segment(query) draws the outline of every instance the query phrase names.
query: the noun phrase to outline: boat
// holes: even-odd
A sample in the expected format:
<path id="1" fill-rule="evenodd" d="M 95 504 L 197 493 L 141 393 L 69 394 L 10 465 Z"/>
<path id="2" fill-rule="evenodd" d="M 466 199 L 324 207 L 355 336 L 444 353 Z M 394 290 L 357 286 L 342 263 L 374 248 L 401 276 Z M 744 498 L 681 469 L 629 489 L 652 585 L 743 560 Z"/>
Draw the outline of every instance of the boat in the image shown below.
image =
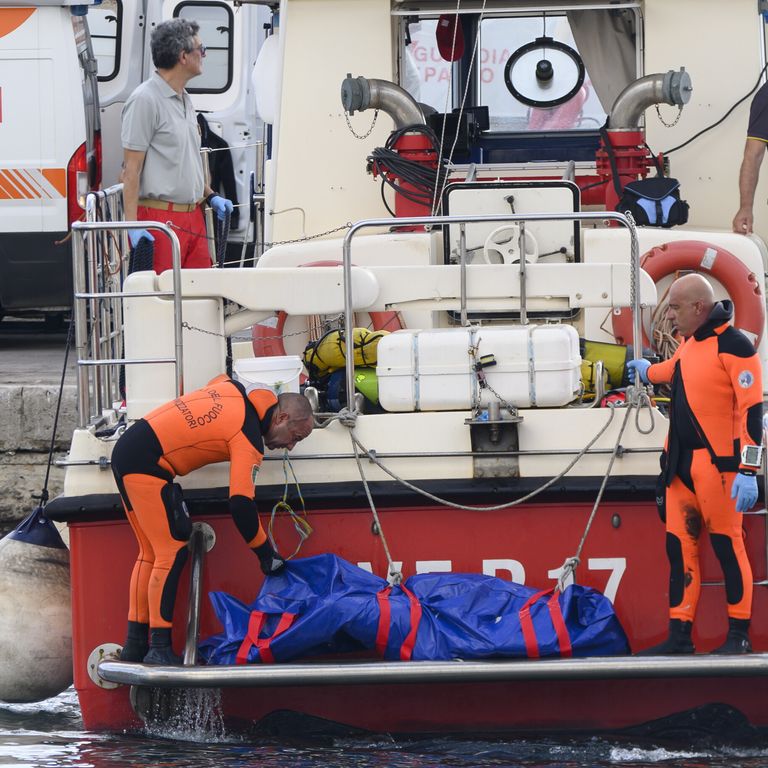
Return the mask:
<path id="1" fill-rule="evenodd" d="M 313 533 L 301 543 L 300 557 L 330 552 L 382 577 L 446 571 L 495 575 L 544 589 L 576 582 L 600 591 L 611 601 L 635 651 L 662 640 L 667 628 L 665 534 L 654 503 L 659 454 L 668 426 L 663 394 L 626 385 L 624 363 L 645 353 L 669 354 L 663 319 L 664 291 L 680 269 L 708 273 L 720 298 L 734 298 L 740 327 L 753 335 L 764 366 L 768 358 L 765 319 L 766 247 L 760 238 L 730 233 L 688 154 L 678 171 L 692 210 L 686 227 L 641 226 L 617 207 L 619 189 L 664 163 L 647 148 L 651 109 L 695 115 L 696 129 L 717 119 L 692 93 L 709 93 L 701 65 L 705 42 L 676 39 L 674 55 L 663 55 L 675 17 L 687 13 L 708 36 L 724 14 L 693 2 L 551 2 L 467 0 L 453 6 L 429 0 L 357 0 L 342 21 L 338 2 L 283 0 L 259 69 L 273 74 L 259 83 L 273 107 L 263 203 L 265 246 L 254 266 L 128 274 L 119 185 L 88 195 L 85 221 L 72 226 L 80 424 L 72 436 L 63 495 L 49 502 L 45 514 L 69 529 L 74 680 L 87 730 L 132 730 L 157 713 L 157 692 L 216 690 L 227 727 L 252 728 L 286 717 L 323 727 L 394 733 L 601 731 L 637 726 L 712 705 L 728 705 L 757 727 L 768 725 L 761 680 L 768 672 L 765 501 L 743 517 L 756 582 L 750 656 L 711 656 L 727 630 L 722 576 L 711 550 L 703 544 L 704 587 L 693 634 L 699 654 L 687 657 L 620 657 L 419 661 L 329 658 L 229 667 L 197 665 L 198 639 L 220 631 L 206 594 L 219 589 L 249 603 L 263 580 L 227 512 L 227 465 L 211 465 L 180 479 L 194 525 L 188 581 L 182 581 L 176 607 L 174 643 L 186 656 L 182 667 L 157 667 L 118 661 L 127 610 L 127 584 L 137 549 L 109 470 L 111 448 L 128 423 L 181 393 L 203 385 L 226 369 L 230 343 L 233 368 L 266 382 L 303 390 L 316 404 L 316 429 L 289 454 L 268 454 L 258 476 L 257 497 L 265 524 L 274 514 L 274 534 L 282 553 L 294 551 L 302 500 Z M 301 366 L 304 348 L 326 331 L 380 325 L 384 315 L 400 326 L 379 341 L 376 403 L 357 390 L 360 373 L 349 358 L 331 396 Z M 761 22 L 752 3 L 732 3 L 737 40 Z M 738 49 L 721 35 L 721 60 Z M 161 221 L 155 236 L 176 237 Z"/>

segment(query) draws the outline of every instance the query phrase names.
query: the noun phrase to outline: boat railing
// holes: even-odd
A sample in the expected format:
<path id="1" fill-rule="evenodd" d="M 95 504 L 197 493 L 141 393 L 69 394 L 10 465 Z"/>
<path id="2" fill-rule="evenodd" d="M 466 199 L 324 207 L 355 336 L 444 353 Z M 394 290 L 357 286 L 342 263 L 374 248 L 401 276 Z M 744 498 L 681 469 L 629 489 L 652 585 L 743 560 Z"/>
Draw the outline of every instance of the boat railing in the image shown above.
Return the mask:
<path id="1" fill-rule="evenodd" d="M 124 398 L 122 379 L 124 365 L 165 363 L 175 365 L 176 396 L 183 394 L 183 369 L 180 246 L 175 232 L 165 223 L 145 221 L 123 221 L 123 185 L 119 184 L 106 189 L 89 193 L 86 199 L 85 220 L 72 225 L 75 338 L 78 368 L 78 422 L 80 427 L 103 422 L 105 411 L 112 411 Z M 173 297 L 175 356 L 145 359 L 125 357 L 123 337 L 123 299 L 130 297 Z M 158 231 L 170 239 L 173 269 L 173 290 L 132 292 L 123 290 L 129 270 L 127 230 L 136 228 Z"/>
<path id="2" fill-rule="evenodd" d="M 502 224 L 514 222 L 519 223 L 520 253 L 525 254 L 525 223 L 533 221 L 571 221 L 614 222 L 628 229 L 630 238 L 630 303 L 632 311 L 633 349 L 635 359 L 639 359 L 642 347 L 641 338 L 639 245 L 634 222 L 631 216 L 609 211 L 599 212 L 556 212 L 546 213 L 426 216 L 397 218 L 395 223 L 400 227 L 406 228 L 422 227 L 435 228 L 454 224 L 459 226 L 460 300 L 460 311 L 461 325 L 466 327 L 469 323 L 467 308 L 467 269 L 466 224 L 477 223 L 497 223 Z M 347 230 L 343 243 L 344 301 L 344 332 L 347 339 L 352 338 L 354 321 L 352 287 L 352 243 L 356 234 L 366 229 L 389 228 L 393 227 L 393 218 L 359 220 Z M 352 412 L 356 410 L 354 401 L 355 385 L 354 355 L 346 355 L 346 377 L 347 409 Z M 520 321 L 527 324 L 526 293 L 526 258 L 519 258 L 520 300 Z"/>

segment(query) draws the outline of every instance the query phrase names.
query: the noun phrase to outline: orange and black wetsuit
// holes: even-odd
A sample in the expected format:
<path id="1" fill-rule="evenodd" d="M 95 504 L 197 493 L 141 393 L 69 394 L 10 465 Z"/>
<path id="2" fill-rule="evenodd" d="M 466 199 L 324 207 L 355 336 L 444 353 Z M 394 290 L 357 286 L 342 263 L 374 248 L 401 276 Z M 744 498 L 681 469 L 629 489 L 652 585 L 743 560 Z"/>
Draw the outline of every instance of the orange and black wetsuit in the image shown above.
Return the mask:
<path id="1" fill-rule="evenodd" d="M 187 543 L 192 525 L 180 509 L 181 497 L 172 479 L 208 464 L 230 461 L 229 507 L 234 522 L 250 548 L 256 550 L 266 543 L 266 535 L 260 523 L 254 498 L 254 475 L 263 458 L 264 447 L 262 435 L 267 433 L 278 399 L 270 390 L 254 390 L 247 395 L 240 384 L 223 375 L 212 380 L 208 385 L 157 408 L 130 427 L 118 441 L 112 454 L 112 467 L 129 522 L 139 542 L 139 552 L 131 578 L 128 622 L 148 623 L 153 628 L 171 628 L 178 577 L 187 557 Z"/>
<path id="2" fill-rule="evenodd" d="M 724 573 L 729 617 L 736 619 L 749 619 L 751 614 L 753 579 L 743 540 L 742 516 L 737 512 L 730 494 L 736 471 L 755 471 L 740 464 L 743 446 L 762 444 L 762 369 L 753 345 L 745 335 L 729 324 L 732 314 L 731 301 L 716 303 L 706 323 L 680 345 L 673 358 L 648 368 L 648 378 L 653 383 L 672 382 L 670 426 L 662 462 L 662 473 L 666 489 L 666 546 L 670 567 L 670 618 L 693 622 L 701 585 L 698 544 L 703 523 Z"/>

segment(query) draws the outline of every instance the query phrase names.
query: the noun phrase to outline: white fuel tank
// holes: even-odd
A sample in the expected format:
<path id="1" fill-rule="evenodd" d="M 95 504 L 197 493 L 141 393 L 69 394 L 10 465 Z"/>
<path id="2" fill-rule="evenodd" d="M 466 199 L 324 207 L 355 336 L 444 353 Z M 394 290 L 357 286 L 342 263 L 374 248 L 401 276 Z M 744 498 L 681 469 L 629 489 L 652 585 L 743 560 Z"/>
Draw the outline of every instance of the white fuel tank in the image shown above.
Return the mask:
<path id="1" fill-rule="evenodd" d="M 377 371 L 380 405 L 387 410 L 396 412 L 419 411 L 464 410 L 476 404 L 485 406 L 499 399 L 491 390 L 514 407 L 559 407 L 571 402 L 579 395 L 581 361 L 578 332 L 570 325 L 539 325 L 421 330 L 400 330 L 383 337 L 379 343 Z M 474 367 L 480 362 L 488 387 L 483 387 Z"/>

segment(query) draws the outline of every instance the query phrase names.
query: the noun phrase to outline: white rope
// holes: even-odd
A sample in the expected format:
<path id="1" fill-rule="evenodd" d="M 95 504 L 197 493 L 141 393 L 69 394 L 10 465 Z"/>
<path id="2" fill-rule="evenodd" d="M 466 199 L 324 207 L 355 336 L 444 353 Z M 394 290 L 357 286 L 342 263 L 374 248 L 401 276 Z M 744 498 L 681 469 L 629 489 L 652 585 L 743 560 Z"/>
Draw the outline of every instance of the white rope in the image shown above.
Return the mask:
<path id="1" fill-rule="evenodd" d="M 448 112 L 453 90 L 453 60 L 459 20 L 459 13 L 461 0 L 457 0 L 453 31 L 453 35 L 451 47 L 451 58 L 449 70 L 449 79 L 447 87 L 445 103 L 443 112 L 444 118 L 442 122 L 437 162 L 438 170 L 440 167 L 443 152 L 444 140 L 447 120 L 445 118 Z M 436 182 L 433 195 L 432 208 L 432 214 L 434 217 L 437 206 L 436 203 L 438 191 Z"/>
<path id="2" fill-rule="evenodd" d="M 585 447 L 576 456 L 564 470 L 541 486 L 528 494 L 518 499 L 491 506 L 476 506 L 459 504 L 437 496 L 411 483 L 390 470 L 378 459 L 373 451 L 369 451 L 357 438 L 352 430 L 350 434 L 353 442 L 367 457 L 371 461 L 387 474 L 402 485 L 439 504 L 458 509 L 469 511 L 494 511 L 518 505 L 535 497 L 566 475 L 587 452 L 592 445 L 604 434 L 613 419 L 614 413 L 614 407 L 610 405 L 610 415 L 606 423 Z"/>
<path id="3" fill-rule="evenodd" d="M 621 439 L 628 422 L 631 410 L 636 407 L 633 403 L 629 403 L 626 409 L 626 413 L 614 446 L 608 466 L 605 473 L 593 507 L 575 554 L 571 557 L 567 558 L 563 566 L 556 589 L 562 592 L 570 575 L 574 573 L 580 562 L 582 550 L 598 509 L 614 463 L 619 453 L 621 445 Z"/>
<path id="4" fill-rule="evenodd" d="M 396 585 L 400 584 L 402 580 L 402 572 L 395 567 L 377 511 L 370 490 L 362 465 L 359 454 L 355 446 L 356 441 L 353 434 L 354 424 L 350 429 L 350 435 L 353 445 L 353 450 L 357 465 L 376 527 L 379 536 L 388 562 L 388 570 L 391 582 Z M 342 424 L 348 425 L 345 421 L 341 420 Z"/>
<path id="5" fill-rule="evenodd" d="M 479 46 L 480 38 L 479 32 L 486 6 L 487 0 L 483 0 L 482 6 L 478 17 L 475 38 L 472 55 L 467 72 L 466 82 L 457 120 L 457 126 L 452 145 L 448 156 L 446 165 L 450 167 L 460 131 L 459 128 L 463 114 L 464 109 L 472 76 L 473 69 Z M 435 194 L 433 200 L 432 215 L 435 215 L 438 205 L 437 200 L 442 201 L 443 194 L 448 181 L 448 173 L 446 169 L 439 195 L 437 193 L 437 184 L 435 187 Z M 441 137 L 440 152 L 438 158 L 438 168 L 440 168 L 443 146 Z M 458 21 L 458 10 L 461 1 L 457 4 L 457 18 L 454 27 L 454 40 Z M 443 128 L 445 125 L 445 120 L 443 120 Z"/>

